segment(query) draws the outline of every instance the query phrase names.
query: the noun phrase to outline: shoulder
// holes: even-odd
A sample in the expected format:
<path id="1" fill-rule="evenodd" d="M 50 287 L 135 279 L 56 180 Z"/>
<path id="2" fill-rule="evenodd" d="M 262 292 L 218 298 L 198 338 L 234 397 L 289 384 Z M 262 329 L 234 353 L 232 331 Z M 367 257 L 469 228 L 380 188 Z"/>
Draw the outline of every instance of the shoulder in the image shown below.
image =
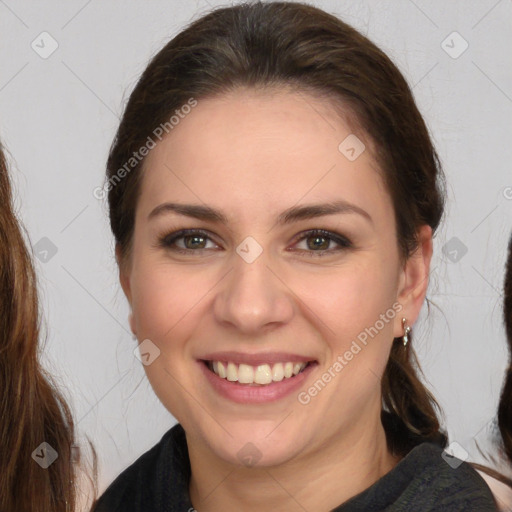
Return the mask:
<path id="1" fill-rule="evenodd" d="M 480 512 L 497 510 L 493 496 L 487 484 L 471 465 L 449 454 L 438 445 L 431 443 L 423 443 L 416 447 L 412 451 L 403 461 L 408 469 L 421 468 L 421 472 L 411 480 L 411 485 L 420 500 L 426 505 L 421 510 L 458 511 L 469 511 L 476 510 Z"/>
<path id="2" fill-rule="evenodd" d="M 495 478 L 489 475 L 483 471 L 477 470 L 480 475 L 485 481 L 491 490 L 498 504 L 499 512 L 508 512 L 512 511 L 512 488 Z"/>
<path id="3" fill-rule="evenodd" d="M 440 445 L 424 442 L 411 449 L 392 470 L 379 479 L 376 483 L 338 508 L 335 512 L 354 512 L 362 510 L 369 512 L 408 512 L 415 510 L 426 512 L 496 512 L 497 509 L 490 489 L 478 473 L 468 464 L 447 454 Z"/>
<path id="4" fill-rule="evenodd" d="M 149 450 L 144 453 L 134 462 L 121 473 L 116 478 L 108 487 L 94 504 L 91 512 L 126 512 L 130 510 L 155 510 L 154 501 L 161 498 L 159 485 L 165 478 L 164 474 L 171 472 L 170 461 L 179 462 L 182 448 L 185 442 L 185 435 L 182 426 L 178 423 L 165 433 L 159 442 Z"/>

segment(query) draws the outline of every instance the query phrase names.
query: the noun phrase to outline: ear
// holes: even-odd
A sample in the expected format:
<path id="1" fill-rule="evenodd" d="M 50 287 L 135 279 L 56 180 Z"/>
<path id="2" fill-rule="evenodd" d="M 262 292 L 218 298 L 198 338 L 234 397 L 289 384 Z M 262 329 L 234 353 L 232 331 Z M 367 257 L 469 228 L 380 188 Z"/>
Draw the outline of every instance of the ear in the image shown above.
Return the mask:
<path id="1" fill-rule="evenodd" d="M 121 247 L 117 243 L 115 251 L 116 260 L 119 270 L 119 278 L 121 286 L 131 308 L 132 308 L 132 299 L 131 292 L 130 279 L 125 265 L 122 259 Z M 129 322 L 131 330 L 135 336 L 136 334 L 135 324 L 134 321 L 133 314 L 132 311 L 129 315 Z"/>
<path id="2" fill-rule="evenodd" d="M 432 228 L 427 225 L 422 225 L 418 232 L 418 246 L 414 253 L 411 255 L 401 270 L 397 299 L 403 308 L 400 313 L 396 318 L 395 327 L 395 337 L 403 336 L 402 318 L 406 318 L 409 326 L 413 325 L 418 317 L 426 295 L 429 281 L 430 265 L 433 251 L 432 232 Z"/>

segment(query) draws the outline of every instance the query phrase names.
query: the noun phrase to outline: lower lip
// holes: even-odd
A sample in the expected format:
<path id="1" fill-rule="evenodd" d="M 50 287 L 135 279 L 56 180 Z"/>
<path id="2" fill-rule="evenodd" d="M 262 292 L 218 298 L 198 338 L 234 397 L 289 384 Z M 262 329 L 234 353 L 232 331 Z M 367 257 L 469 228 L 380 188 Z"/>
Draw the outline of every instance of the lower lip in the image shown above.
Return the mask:
<path id="1" fill-rule="evenodd" d="M 255 385 L 241 384 L 237 382 L 232 382 L 220 377 L 209 369 L 204 361 L 198 361 L 199 364 L 205 376 L 215 390 L 222 396 L 236 403 L 251 404 L 264 403 L 276 401 L 289 395 L 298 390 L 318 363 L 310 363 L 301 373 L 289 378 L 285 378 L 279 382 L 273 382 L 267 385 Z"/>

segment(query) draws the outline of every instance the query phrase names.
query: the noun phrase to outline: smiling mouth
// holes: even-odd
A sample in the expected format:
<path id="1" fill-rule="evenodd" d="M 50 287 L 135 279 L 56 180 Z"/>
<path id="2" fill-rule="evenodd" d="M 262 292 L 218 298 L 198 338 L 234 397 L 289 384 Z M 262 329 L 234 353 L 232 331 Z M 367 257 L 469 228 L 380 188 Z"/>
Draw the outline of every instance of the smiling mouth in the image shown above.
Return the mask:
<path id="1" fill-rule="evenodd" d="M 208 369 L 220 378 L 240 385 L 265 386 L 277 382 L 293 378 L 304 371 L 308 367 L 317 364 L 316 361 L 302 362 L 280 362 L 269 364 L 262 364 L 255 366 L 244 364 L 238 364 L 228 361 L 218 361 L 202 360 Z"/>

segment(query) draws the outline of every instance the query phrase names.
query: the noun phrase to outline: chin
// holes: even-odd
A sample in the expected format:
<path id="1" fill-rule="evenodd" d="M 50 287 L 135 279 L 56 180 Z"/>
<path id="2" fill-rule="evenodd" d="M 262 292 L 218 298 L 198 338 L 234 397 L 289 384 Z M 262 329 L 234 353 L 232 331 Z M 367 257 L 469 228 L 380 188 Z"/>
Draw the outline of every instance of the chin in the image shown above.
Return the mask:
<path id="1" fill-rule="evenodd" d="M 207 443 L 218 457 L 233 465 L 241 465 L 251 468 L 276 466 L 281 465 L 289 461 L 299 454 L 305 448 L 304 437 L 294 433 L 283 430 L 278 434 L 275 421 L 272 428 L 259 429 L 258 433 L 247 428 L 226 428 L 232 436 L 224 432 L 222 436 L 214 439 L 208 436 Z M 264 429 L 264 434 L 260 432 Z"/>

